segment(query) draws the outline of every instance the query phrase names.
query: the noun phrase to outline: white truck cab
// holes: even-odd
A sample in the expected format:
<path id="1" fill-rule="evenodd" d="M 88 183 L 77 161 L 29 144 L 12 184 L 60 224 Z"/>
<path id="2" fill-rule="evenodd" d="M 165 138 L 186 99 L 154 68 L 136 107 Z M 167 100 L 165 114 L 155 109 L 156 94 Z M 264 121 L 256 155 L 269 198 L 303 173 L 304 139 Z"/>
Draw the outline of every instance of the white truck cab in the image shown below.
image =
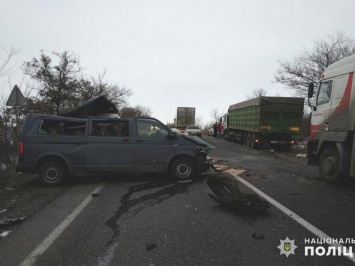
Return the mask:
<path id="1" fill-rule="evenodd" d="M 310 164 L 318 163 L 321 176 L 324 180 L 332 182 L 337 182 L 346 176 L 355 177 L 355 143 L 354 139 L 355 121 L 355 83 L 354 79 L 355 65 L 355 54 L 337 62 L 329 66 L 321 76 L 320 83 L 315 103 L 311 116 L 310 127 L 310 140 L 308 144 L 308 156 Z M 313 97 L 314 85 L 310 83 L 308 94 L 309 98 Z"/>

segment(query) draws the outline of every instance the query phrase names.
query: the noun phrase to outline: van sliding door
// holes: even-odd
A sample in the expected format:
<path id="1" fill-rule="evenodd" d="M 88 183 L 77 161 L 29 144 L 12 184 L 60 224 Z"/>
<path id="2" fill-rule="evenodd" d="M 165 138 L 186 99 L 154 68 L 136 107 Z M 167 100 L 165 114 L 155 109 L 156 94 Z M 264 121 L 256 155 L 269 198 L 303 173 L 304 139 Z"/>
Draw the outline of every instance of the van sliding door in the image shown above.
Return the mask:
<path id="1" fill-rule="evenodd" d="M 131 131 L 128 120 L 120 119 L 92 119 L 90 123 L 90 132 L 88 137 L 87 150 L 87 166 L 89 171 L 100 172 L 121 172 L 125 171 L 130 172 L 132 169 L 132 142 Z"/>

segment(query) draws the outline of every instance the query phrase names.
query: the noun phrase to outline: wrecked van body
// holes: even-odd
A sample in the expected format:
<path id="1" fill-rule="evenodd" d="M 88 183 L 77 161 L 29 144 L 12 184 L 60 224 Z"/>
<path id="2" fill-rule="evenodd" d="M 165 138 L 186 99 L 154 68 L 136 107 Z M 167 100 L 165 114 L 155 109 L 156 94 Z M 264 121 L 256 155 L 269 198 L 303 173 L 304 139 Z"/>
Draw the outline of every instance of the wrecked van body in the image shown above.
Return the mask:
<path id="1" fill-rule="evenodd" d="M 95 116 L 81 118 L 66 116 L 31 113 L 26 117 L 20 137 L 17 172 L 38 173 L 40 180 L 47 185 L 56 185 L 62 183 L 67 176 L 81 174 L 136 172 L 141 173 L 163 173 L 170 174 L 177 180 L 185 180 L 204 172 L 208 171 L 209 166 L 207 154 L 208 150 L 215 147 L 201 140 L 173 132 L 158 120 L 150 117 L 138 117 L 129 119 Z"/>

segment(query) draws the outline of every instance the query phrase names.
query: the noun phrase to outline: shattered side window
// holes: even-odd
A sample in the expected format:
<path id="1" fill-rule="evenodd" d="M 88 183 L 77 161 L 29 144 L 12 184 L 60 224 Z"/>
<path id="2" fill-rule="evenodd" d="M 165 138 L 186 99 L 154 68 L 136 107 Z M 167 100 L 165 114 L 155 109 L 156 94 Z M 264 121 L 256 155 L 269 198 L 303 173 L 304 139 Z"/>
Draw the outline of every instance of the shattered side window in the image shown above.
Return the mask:
<path id="1" fill-rule="evenodd" d="M 129 122 L 124 120 L 108 120 L 102 119 L 100 120 L 94 120 L 92 121 L 91 134 L 93 136 L 101 136 L 120 137 L 129 137 L 130 135 L 129 126 Z"/>
<path id="2" fill-rule="evenodd" d="M 86 123 L 84 122 L 72 121 L 65 121 L 48 119 L 44 119 L 41 124 L 38 133 L 42 135 L 59 135 L 76 136 L 85 135 L 86 127 Z"/>
<path id="3" fill-rule="evenodd" d="M 144 119 L 140 118 L 142 119 L 137 119 L 137 136 L 140 138 L 155 138 L 164 137 L 168 135 L 169 134 L 169 130 L 162 124 L 155 120 L 151 119 Z"/>

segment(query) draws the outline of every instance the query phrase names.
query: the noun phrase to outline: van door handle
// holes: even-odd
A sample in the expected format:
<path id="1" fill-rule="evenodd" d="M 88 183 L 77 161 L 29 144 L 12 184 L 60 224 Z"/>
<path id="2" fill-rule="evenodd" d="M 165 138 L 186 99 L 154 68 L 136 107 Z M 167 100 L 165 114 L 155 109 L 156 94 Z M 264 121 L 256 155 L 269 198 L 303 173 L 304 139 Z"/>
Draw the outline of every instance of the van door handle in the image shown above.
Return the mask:
<path id="1" fill-rule="evenodd" d="M 130 140 L 128 138 L 125 138 L 120 141 L 127 142 Z"/>
<path id="2" fill-rule="evenodd" d="M 143 142 L 143 139 L 137 139 L 136 142 Z"/>

